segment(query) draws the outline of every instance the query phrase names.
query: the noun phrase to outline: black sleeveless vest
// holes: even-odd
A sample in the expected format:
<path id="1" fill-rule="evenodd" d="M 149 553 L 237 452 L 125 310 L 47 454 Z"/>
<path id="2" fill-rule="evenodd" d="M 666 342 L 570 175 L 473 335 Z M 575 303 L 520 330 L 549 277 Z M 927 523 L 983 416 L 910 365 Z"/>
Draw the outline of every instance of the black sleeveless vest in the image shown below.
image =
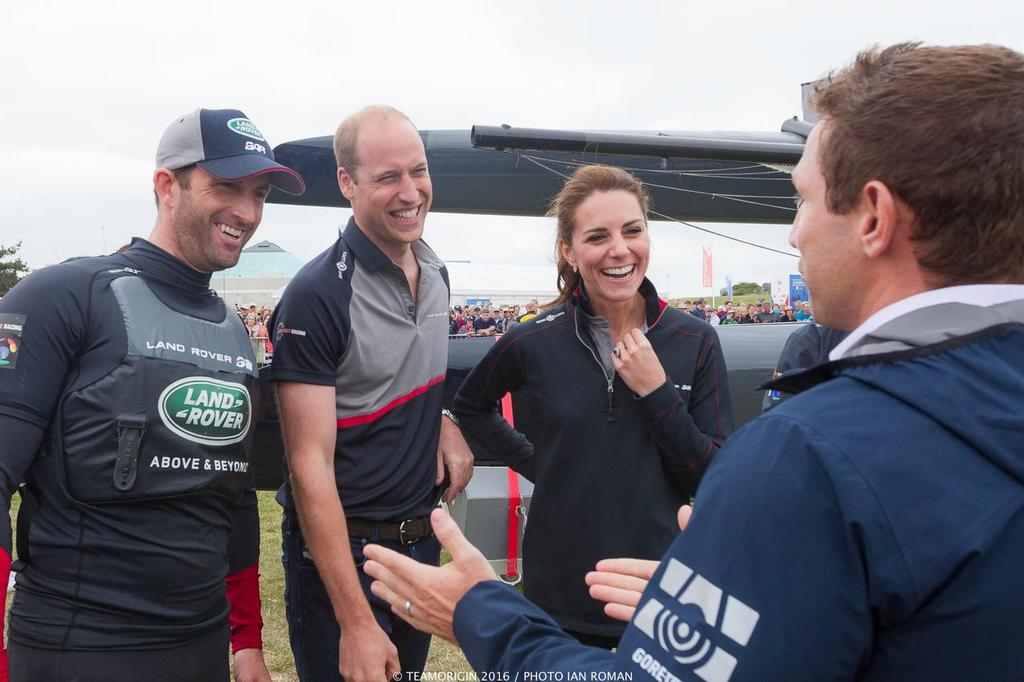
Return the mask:
<path id="1" fill-rule="evenodd" d="M 254 430 L 254 406 L 259 404 L 258 379 L 252 347 L 242 321 L 229 309 L 222 323 L 214 323 L 179 313 L 164 305 L 133 270 L 99 272 L 92 286 L 110 286 L 122 313 L 128 351 L 114 370 L 94 383 L 65 393 L 51 427 L 51 446 L 58 479 L 71 500 L 78 503 L 104 504 L 212 493 L 238 500 L 250 475 L 250 443 Z"/>

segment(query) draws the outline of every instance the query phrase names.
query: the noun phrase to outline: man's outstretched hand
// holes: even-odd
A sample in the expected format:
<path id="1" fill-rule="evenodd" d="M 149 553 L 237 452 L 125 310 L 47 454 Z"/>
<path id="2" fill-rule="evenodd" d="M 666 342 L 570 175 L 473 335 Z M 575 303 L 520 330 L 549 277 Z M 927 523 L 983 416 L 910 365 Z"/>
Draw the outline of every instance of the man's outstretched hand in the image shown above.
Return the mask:
<path id="1" fill-rule="evenodd" d="M 430 516 L 434 531 L 442 545 L 450 553 L 452 560 L 443 566 L 437 567 L 419 563 L 409 557 L 378 545 L 369 544 L 363 549 L 367 560 L 363 570 L 375 580 L 371 587 L 372 592 L 388 602 L 393 612 L 417 629 L 455 642 L 452 620 L 455 608 L 459 600 L 474 586 L 481 581 L 499 579 L 486 558 L 463 535 L 450 515 L 441 509 L 435 509 Z M 405 606 L 407 601 L 410 605 L 408 612 Z"/>

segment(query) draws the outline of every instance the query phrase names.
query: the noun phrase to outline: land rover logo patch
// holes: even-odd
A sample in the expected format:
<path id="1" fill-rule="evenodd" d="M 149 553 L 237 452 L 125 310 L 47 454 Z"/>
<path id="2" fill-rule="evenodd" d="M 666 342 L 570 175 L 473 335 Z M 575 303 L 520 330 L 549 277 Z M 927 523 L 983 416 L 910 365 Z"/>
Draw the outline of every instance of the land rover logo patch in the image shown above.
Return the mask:
<path id="1" fill-rule="evenodd" d="M 266 141 L 262 134 L 254 124 L 248 118 L 234 118 L 227 121 L 227 126 L 233 131 L 241 135 L 260 141 Z"/>
<path id="2" fill-rule="evenodd" d="M 251 399 L 245 385 L 196 376 L 183 378 L 167 386 L 159 397 L 158 412 L 163 423 L 175 434 L 192 442 L 213 446 L 223 446 L 239 442 L 246 436 L 251 420 Z"/>

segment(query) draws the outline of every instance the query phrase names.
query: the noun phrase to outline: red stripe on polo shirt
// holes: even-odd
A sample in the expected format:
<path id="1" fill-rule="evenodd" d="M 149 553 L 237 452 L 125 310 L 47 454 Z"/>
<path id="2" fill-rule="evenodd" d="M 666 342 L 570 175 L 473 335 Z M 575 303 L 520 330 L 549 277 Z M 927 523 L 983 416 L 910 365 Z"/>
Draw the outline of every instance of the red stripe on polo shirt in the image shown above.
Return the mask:
<path id="1" fill-rule="evenodd" d="M 443 374 L 430 380 L 424 385 L 414 389 L 408 393 L 393 400 L 383 407 L 376 411 L 368 414 L 342 418 L 337 419 L 337 428 L 346 428 L 366 424 L 375 421 L 397 407 L 410 401 L 426 392 L 432 387 L 444 381 L 446 376 Z"/>

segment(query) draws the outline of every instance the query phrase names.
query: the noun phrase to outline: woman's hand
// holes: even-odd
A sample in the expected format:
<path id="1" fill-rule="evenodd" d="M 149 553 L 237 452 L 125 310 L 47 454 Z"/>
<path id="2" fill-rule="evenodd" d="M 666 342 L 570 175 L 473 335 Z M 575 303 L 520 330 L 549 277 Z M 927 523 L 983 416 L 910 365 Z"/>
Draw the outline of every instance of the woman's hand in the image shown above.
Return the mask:
<path id="1" fill-rule="evenodd" d="M 665 371 L 653 348 L 643 332 L 636 328 L 624 335 L 613 351 L 612 363 L 615 370 L 631 390 L 639 397 L 644 397 L 663 385 L 667 378 Z"/>
<path id="2" fill-rule="evenodd" d="M 623 558 L 601 560 L 597 563 L 596 570 L 586 574 L 585 581 L 589 588 L 589 594 L 593 599 L 605 602 L 604 611 L 606 615 L 617 620 L 628 622 L 632 619 L 637 605 L 641 596 L 659 565 L 659 561 Z"/>

